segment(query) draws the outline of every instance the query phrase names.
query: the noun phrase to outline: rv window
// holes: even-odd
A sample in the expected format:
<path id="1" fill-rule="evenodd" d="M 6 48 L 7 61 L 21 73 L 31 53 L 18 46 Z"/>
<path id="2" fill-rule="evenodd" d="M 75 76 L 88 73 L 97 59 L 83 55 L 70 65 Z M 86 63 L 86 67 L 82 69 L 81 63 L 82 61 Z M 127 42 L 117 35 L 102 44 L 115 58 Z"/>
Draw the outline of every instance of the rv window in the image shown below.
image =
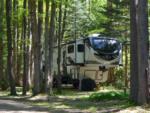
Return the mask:
<path id="1" fill-rule="evenodd" d="M 68 48 L 68 53 L 73 53 L 74 51 L 74 45 L 69 45 Z"/>
<path id="2" fill-rule="evenodd" d="M 83 44 L 79 44 L 78 47 L 78 52 L 84 52 L 84 45 Z"/>

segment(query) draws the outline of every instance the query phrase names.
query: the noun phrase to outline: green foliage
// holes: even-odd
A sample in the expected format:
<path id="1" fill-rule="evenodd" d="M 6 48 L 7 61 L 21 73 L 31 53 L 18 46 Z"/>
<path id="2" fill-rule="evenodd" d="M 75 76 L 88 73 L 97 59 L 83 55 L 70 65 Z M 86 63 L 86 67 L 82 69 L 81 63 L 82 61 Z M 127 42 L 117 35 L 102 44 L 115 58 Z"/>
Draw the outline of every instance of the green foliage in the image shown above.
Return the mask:
<path id="1" fill-rule="evenodd" d="M 115 81 L 114 85 L 115 87 L 120 89 L 124 87 L 124 69 L 122 68 L 118 68 L 120 69 L 116 69 L 115 76 L 116 81 Z"/>
<path id="2" fill-rule="evenodd" d="M 128 99 L 128 94 L 124 94 L 123 92 L 110 91 L 108 92 L 104 92 L 94 93 L 89 96 L 89 100 L 96 101 L 109 100 L 124 100 Z"/>
<path id="3" fill-rule="evenodd" d="M 103 3 L 99 2 L 102 0 L 96 0 L 98 1 L 93 2 L 95 1 L 92 2 L 91 9 L 90 20 L 91 18 L 92 22 L 91 26 L 89 26 L 89 30 L 91 31 L 95 30 L 100 31 L 101 34 L 105 34 L 105 35 L 119 38 L 123 37 L 125 33 L 129 30 L 129 1 L 127 0 L 119 0 L 103 1 Z"/>
<path id="4" fill-rule="evenodd" d="M 3 91 L 7 89 L 9 86 L 7 79 L 3 77 L 0 82 L 0 87 L 2 91 L 3 89 Z"/>
<path id="5" fill-rule="evenodd" d="M 115 36 L 115 37 L 117 36 L 121 36 L 122 34 L 127 28 L 126 28 L 129 24 L 128 14 L 126 14 L 127 4 L 123 7 L 122 8 L 122 4 L 124 4 L 124 1 L 112 1 L 111 4 L 113 6 L 108 6 L 104 9 L 106 9 L 103 13 L 107 18 L 105 22 L 101 25 L 105 28 L 104 32 L 108 35 Z M 129 11 L 128 9 L 127 11 Z"/>
<path id="6" fill-rule="evenodd" d="M 79 38 L 81 34 L 87 34 L 85 33 L 89 30 L 87 30 L 90 23 L 90 21 L 87 10 L 86 5 L 86 3 L 85 2 L 81 2 L 81 1 L 76 0 L 74 1 L 70 1 L 68 2 L 67 15 L 67 19 L 65 20 L 66 22 L 65 36 L 65 40 L 71 40 L 77 38 Z"/>

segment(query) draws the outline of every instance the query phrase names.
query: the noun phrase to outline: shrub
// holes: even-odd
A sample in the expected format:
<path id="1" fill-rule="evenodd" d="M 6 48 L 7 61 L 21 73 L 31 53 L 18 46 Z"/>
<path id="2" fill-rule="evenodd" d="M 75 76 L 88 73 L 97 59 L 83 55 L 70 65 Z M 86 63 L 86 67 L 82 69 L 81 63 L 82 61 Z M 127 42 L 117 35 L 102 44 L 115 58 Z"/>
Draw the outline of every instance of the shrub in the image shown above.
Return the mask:
<path id="1" fill-rule="evenodd" d="M 89 96 L 89 99 L 92 100 L 96 101 L 105 100 L 121 100 L 128 99 L 128 94 L 123 94 L 125 93 L 121 92 L 109 91 L 111 92 L 106 92 L 94 93 Z"/>
<path id="2" fill-rule="evenodd" d="M 89 78 L 86 78 L 82 80 L 82 85 L 81 90 L 84 91 L 91 91 L 95 89 L 96 88 L 96 84 L 94 80 Z"/>
<path id="3" fill-rule="evenodd" d="M 115 78 L 116 80 L 114 84 L 115 87 L 120 89 L 124 87 L 124 72 L 123 68 L 120 68 L 116 70 L 115 74 Z"/>
<path id="4" fill-rule="evenodd" d="M 0 86 L 1 90 L 5 90 L 9 87 L 8 80 L 7 82 L 6 78 L 2 78 L 2 80 L 0 82 Z"/>

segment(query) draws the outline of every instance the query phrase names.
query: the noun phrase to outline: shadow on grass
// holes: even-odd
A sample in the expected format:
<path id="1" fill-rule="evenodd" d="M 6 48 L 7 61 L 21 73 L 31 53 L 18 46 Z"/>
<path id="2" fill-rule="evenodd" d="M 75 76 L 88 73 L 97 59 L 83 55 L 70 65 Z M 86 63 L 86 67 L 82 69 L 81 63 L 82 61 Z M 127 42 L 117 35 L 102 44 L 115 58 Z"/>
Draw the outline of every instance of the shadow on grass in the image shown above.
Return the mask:
<path id="1" fill-rule="evenodd" d="M 134 106 L 134 104 L 129 101 L 127 97 L 127 94 L 126 96 L 122 95 L 124 93 L 119 94 L 114 96 L 114 93 L 116 92 L 105 92 L 107 93 L 101 92 L 102 93 L 84 92 L 74 91 L 70 90 L 72 91 L 65 91 L 61 94 L 58 94 L 54 96 L 49 97 L 49 99 L 48 103 L 45 102 L 41 103 L 41 101 L 36 100 L 32 103 L 41 106 L 46 106 L 48 107 L 50 112 L 55 113 L 59 113 L 59 112 L 63 113 L 68 113 L 73 112 L 73 113 L 77 112 L 78 113 L 83 112 L 87 113 L 90 112 L 96 113 L 94 112 L 103 113 L 107 113 L 116 112 L 129 107 Z M 92 99 L 89 97 L 95 94 L 99 94 L 101 95 L 101 99 L 97 100 Z M 118 98 L 119 97 L 121 98 Z"/>
<path id="2" fill-rule="evenodd" d="M 58 98 L 52 99 L 51 97 L 50 102 L 51 104 L 52 102 L 54 106 L 50 106 L 54 109 L 61 109 L 65 107 L 67 109 L 79 109 L 85 112 L 94 112 L 98 111 L 103 113 L 108 112 L 106 113 L 110 112 L 114 112 L 119 111 L 122 109 L 128 108 L 129 107 L 134 105 L 127 100 L 117 100 L 119 99 L 115 100 L 116 99 L 111 100 L 91 101 L 90 100 L 86 98 L 84 99 L 85 98 L 79 99 L 70 99 L 62 98 Z"/>
<path id="3" fill-rule="evenodd" d="M 1 96 L 0 99 L 17 100 L 17 101 L 26 103 L 32 106 L 34 106 L 44 108 L 48 108 L 48 111 L 51 113 L 90 113 L 96 113 L 94 112 L 103 113 L 109 113 L 116 112 L 129 107 L 134 106 L 134 104 L 130 102 L 127 98 L 123 98 L 121 99 L 117 97 L 118 95 L 115 97 L 114 95 L 114 92 L 97 92 L 81 92 L 74 90 L 63 90 L 63 93 L 61 94 L 57 94 L 53 96 L 50 96 L 48 100 L 47 100 L 46 96 L 42 95 L 41 97 L 37 98 L 29 96 L 21 96 L 14 98 L 13 98 L 6 96 Z M 94 94 L 94 98 L 91 99 L 91 96 L 92 98 Z M 122 95 L 123 94 L 119 94 L 120 95 Z M 117 94 L 119 93 L 115 93 L 116 94 Z"/>
<path id="4" fill-rule="evenodd" d="M 4 92 L 0 92 L 0 112 L 4 113 L 9 112 L 14 112 L 14 113 L 18 112 L 21 113 L 19 112 L 29 113 L 31 112 L 36 113 L 34 112 L 38 113 L 36 112 L 48 113 L 49 110 L 47 110 L 49 109 L 43 106 L 42 107 L 38 106 L 38 107 L 27 103 L 29 103 L 28 99 L 32 98 L 33 97 L 29 95 L 25 96 L 23 96 L 20 94 L 16 95 L 18 96 L 13 96 L 9 95 L 8 91 L 2 91 Z"/>
<path id="5" fill-rule="evenodd" d="M 14 112 L 14 113 L 18 111 L 21 112 L 45 112 L 46 113 L 48 110 L 48 108 L 33 106 L 27 105 L 23 103 L 18 102 L 10 100 L 0 100 L 0 112 L 4 113 L 2 112 L 6 113 L 4 112 Z"/>

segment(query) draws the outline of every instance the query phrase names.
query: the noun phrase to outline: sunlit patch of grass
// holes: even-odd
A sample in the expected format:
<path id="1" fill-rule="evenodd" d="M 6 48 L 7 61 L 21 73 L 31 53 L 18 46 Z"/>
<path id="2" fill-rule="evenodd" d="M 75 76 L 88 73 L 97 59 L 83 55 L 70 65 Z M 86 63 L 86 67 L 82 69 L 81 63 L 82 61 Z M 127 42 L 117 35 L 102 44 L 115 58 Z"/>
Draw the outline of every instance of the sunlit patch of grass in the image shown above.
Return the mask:
<path id="1" fill-rule="evenodd" d="M 134 107 L 129 107 L 125 109 L 120 110 L 118 113 L 150 113 L 150 110 L 146 109 L 142 106 L 132 106 Z"/>
<path id="2" fill-rule="evenodd" d="M 33 102 L 31 103 L 30 104 L 30 105 L 35 106 L 45 107 L 49 109 L 49 110 L 54 109 L 66 109 L 71 108 L 71 107 L 67 105 L 62 103 L 63 102 L 50 102 L 52 103 L 48 102 Z"/>
<path id="3" fill-rule="evenodd" d="M 89 95 L 90 94 L 94 92 L 95 91 L 89 92 L 83 92 L 78 90 L 72 89 L 63 89 L 61 94 L 56 93 L 56 90 L 54 90 L 54 96 L 56 96 L 56 97 L 64 99 L 66 98 L 70 99 L 68 98 L 72 99 L 76 99 L 79 98 L 79 99 L 83 98 L 87 98 Z"/>
<path id="4" fill-rule="evenodd" d="M 90 108 L 86 110 L 92 113 L 96 113 L 97 109 L 97 107 L 92 107 L 94 106 L 90 107 Z"/>
<path id="5" fill-rule="evenodd" d="M 63 105 L 55 106 L 52 108 L 59 109 L 67 109 L 72 107 L 65 105 L 61 104 Z"/>
<path id="6" fill-rule="evenodd" d="M 98 101 L 105 100 L 117 100 L 115 99 L 120 100 L 127 100 L 129 95 L 127 94 L 122 93 L 124 92 L 109 91 L 110 92 L 100 92 L 91 94 L 89 97 L 90 100 Z"/>
<path id="7" fill-rule="evenodd" d="M 47 102 L 32 102 L 31 105 L 34 105 L 44 107 L 49 107 L 49 103 Z"/>
<path id="8" fill-rule="evenodd" d="M 9 92 L 7 91 L 1 91 L 0 94 L 1 98 L 3 96 L 8 96 L 9 94 Z"/>
<path id="9" fill-rule="evenodd" d="M 63 96 L 61 95 L 66 96 L 75 96 L 79 91 L 72 89 L 64 89 L 60 92 L 62 93 L 57 93 L 57 89 L 54 89 L 54 95 L 57 96 Z"/>
<path id="10" fill-rule="evenodd" d="M 8 87 L 8 89 L 4 91 L 0 91 L 0 96 L 2 97 L 6 96 L 4 97 L 8 96 L 6 97 L 13 97 L 11 98 L 15 97 L 13 98 L 22 96 L 22 87 L 16 87 L 16 91 L 17 95 L 15 96 L 11 96 L 10 93 L 10 89 Z M 27 91 L 27 94 L 25 95 L 31 96 L 32 94 L 32 92 L 31 91 Z"/>

